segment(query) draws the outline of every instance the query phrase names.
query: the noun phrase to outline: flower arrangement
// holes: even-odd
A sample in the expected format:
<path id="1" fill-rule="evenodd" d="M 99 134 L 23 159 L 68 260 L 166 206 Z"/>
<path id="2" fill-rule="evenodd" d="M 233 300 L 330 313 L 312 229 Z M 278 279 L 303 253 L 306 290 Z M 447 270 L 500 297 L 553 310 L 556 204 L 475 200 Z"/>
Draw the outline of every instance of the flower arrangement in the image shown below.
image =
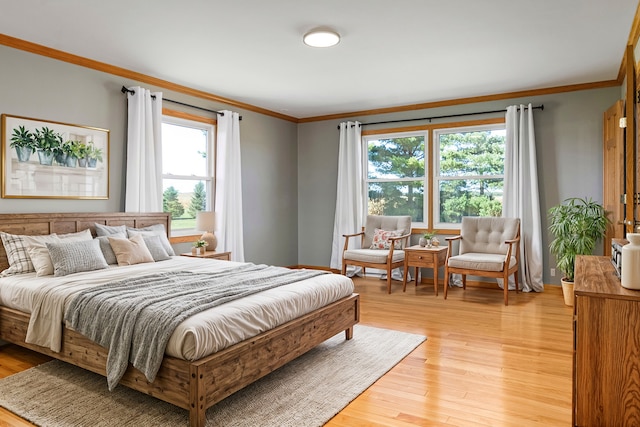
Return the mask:
<path id="1" fill-rule="evenodd" d="M 192 244 L 194 245 L 193 246 L 197 248 L 203 248 L 207 246 L 208 244 L 206 241 L 201 239 L 202 240 L 198 240 Z"/>

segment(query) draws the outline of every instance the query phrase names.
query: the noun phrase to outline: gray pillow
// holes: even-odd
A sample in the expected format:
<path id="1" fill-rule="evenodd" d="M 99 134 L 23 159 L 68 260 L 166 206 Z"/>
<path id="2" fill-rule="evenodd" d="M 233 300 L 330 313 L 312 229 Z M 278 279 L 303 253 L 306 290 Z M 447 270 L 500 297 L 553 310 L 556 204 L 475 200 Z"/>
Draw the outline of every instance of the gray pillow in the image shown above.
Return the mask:
<path id="1" fill-rule="evenodd" d="M 100 248 L 98 240 L 83 241 L 54 243 L 46 243 L 54 268 L 54 276 L 63 276 L 74 273 L 109 268 Z"/>
<path id="2" fill-rule="evenodd" d="M 96 230 L 96 234 L 98 237 L 102 236 L 106 236 L 121 233 L 126 234 L 128 228 L 124 225 L 114 226 L 110 226 L 97 223 L 94 224 Z"/>
<path id="3" fill-rule="evenodd" d="M 108 236 L 104 236 L 96 237 L 96 240 L 98 240 L 100 249 L 108 265 L 118 264 L 117 259 L 108 239 L 108 237 L 126 238 L 126 233 L 115 233 Z"/>
<path id="4" fill-rule="evenodd" d="M 128 237 L 132 237 L 138 234 L 142 234 L 144 238 L 144 236 L 156 235 L 159 236 L 163 246 L 169 256 L 175 256 L 175 253 L 167 237 L 165 228 L 163 224 L 157 224 L 149 226 L 142 228 L 138 228 L 126 227 L 127 231 Z"/>
<path id="5" fill-rule="evenodd" d="M 156 235 L 148 236 L 143 235 L 143 239 L 153 258 L 155 262 L 166 260 L 171 258 L 163 246 L 160 237 Z"/>

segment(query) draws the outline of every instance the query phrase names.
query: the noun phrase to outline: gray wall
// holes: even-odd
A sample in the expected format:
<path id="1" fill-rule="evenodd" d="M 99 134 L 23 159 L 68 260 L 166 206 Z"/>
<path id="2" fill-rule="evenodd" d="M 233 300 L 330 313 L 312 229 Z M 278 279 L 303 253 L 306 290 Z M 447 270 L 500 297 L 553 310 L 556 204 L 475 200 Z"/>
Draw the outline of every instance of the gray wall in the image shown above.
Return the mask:
<path id="1" fill-rule="evenodd" d="M 62 212 L 121 211 L 124 206 L 124 173 L 126 122 L 126 99 L 119 89 L 123 85 L 140 85 L 163 92 L 164 97 L 211 109 L 231 109 L 243 115 L 241 126 L 243 182 L 243 209 L 245 254 L 248 261 L 279 265 L 302 265 L 329 266 L 336 191 L 338 141 L 337 120 L 298 124 L 172 92 L 108 74 L 6 47 L 0 46 L 0 113 L 110 129 L 110 199 L 103 200 L 0 199 L 0 212 Z M 610 88 L 473 104 L 349 119 L 368 122 L 502 109 L 508 105 L 523 102 L 545 105 L 545 111 L 535 111 L 539 182 L 545 249 L 550 241 L 546 231 L 546 210 L 565 198 L 574 196 L 602 198 L 602 113 L 621 96 L 621 88 Z M 554 266 L 546 249 L 544 283 L 559 283 L 559 276 L 551 279 L 548 269 Z M 197 110 L 166 104 L 169 108 L 205 115 Z M 366 129 L 384 128 L 379 124 Z"/>
<path id="2" fill-rule="evenodd" d="M 0 45 L 0 113 L 110 129 L 110 196 L 108 200 L 0 199 L 0 212 L 9 213 L 32 212 L 99 212 L 122 211 L 124 207 L 126 116 L 126 98 L 120 91 L 121 85 L 132 86 L 138 85 L 163 92 L 163 97 L 214 110 L 228 109 L 239 112 L 243 117 L 240 127 L 242 145 L 243 211 L 245 256 L 248 261 L 278 265 L 294 265 L 298 264 L 297 233 L 297 136 L 295 123 L 176 93 L 142 83 L 7 47 Z M 165 107 L 211 117 L 215 115 L 165 102 Z M 177 250 L 187 250 L 189 246 L 180 245 Z"/>
<path id="3" fill-rule="evenodd" d="M 424 117 L 504 109 L 508 105 L 524 103 L 544 104 L 544 111 L 535 110 L 534 114 L 538 164 L 538 172 L 544 247 L 544 283 L 559 283 L 560 272 L 554 278 L 550 276 L 549 269 L 555 267 L 555 260 L 549 256 L 546 211 L 568 197 L 591 197 L 598 201 L 602 201 L 602 113 L 620 97 L 620 87 L 608 88 L 508 100 L 488 102 L 425 110 L 300 124 L 298 130 L 299 263 L 305 265 L 328 266 L 330 262 L 336 192 L 338 147 L 339 137 L 337 126 L 343 120 L 358 120 L 364 123 L 377 121 Z M 365 130 L 416 125 L 427 123 L 419 121 L 386 125 L 365 126 Z M 460 118 L 434 120 L 433 123 L 476 119 L 500 116 L 495 114 Z"/>

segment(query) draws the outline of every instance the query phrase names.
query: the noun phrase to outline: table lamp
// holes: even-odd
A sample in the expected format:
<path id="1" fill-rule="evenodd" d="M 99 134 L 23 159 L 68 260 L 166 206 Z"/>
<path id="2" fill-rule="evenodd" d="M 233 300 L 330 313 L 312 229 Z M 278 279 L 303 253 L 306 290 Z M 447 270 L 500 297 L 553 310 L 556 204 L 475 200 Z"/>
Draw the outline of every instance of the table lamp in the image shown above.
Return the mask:
<path id="1" fill-rule="evenodd" d="M 214 234 L 215 226 L 215 212 L 211 211 L 200 211 L 196 213 L 196 229 L 204 232 L 200 239 L 207 242 L 206 251 L 215 251 L 217 244 L 217 239 Z"/>

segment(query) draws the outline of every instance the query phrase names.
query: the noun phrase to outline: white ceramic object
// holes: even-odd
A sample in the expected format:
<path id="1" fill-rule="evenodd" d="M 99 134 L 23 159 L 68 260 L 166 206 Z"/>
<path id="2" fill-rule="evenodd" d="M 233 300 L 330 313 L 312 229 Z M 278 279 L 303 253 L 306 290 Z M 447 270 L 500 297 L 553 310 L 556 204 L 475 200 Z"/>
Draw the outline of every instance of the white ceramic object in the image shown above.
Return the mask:
<path id="1" fill-rule="evenodd" d="M 640 233 L 630 233 L 625 238 L 630 242 L 622 247 L 621 272 L 621 285 L 626 288 L 631 289 L 640 290 Z"/>

